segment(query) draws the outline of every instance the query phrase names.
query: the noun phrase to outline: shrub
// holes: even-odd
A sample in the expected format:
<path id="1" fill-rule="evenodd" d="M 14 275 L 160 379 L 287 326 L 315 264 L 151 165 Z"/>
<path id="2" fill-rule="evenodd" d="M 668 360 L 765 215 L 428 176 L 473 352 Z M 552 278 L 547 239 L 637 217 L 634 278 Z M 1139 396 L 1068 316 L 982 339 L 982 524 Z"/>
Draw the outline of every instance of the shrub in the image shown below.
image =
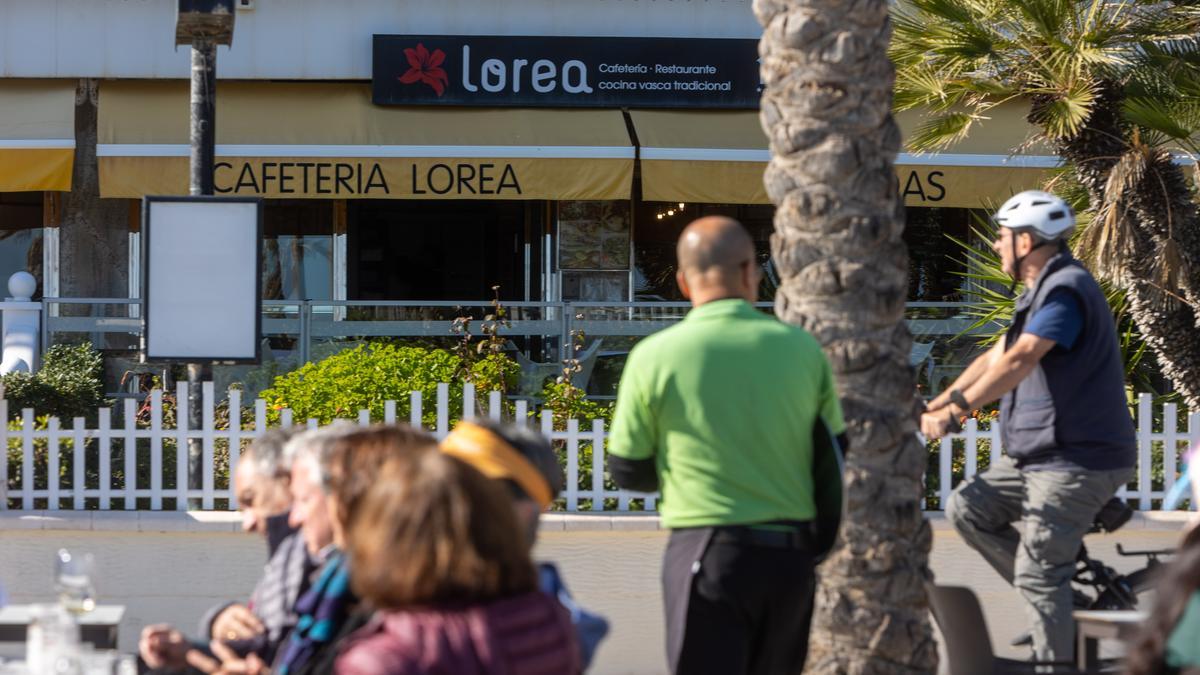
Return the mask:
<path id="1" fill-rule="evenodd" d="M 552 411 L 555 430 L 566 430 L 569 419 L 577 419 L 580 432 L 591 432 L 593 420 L 604 419 L 606 432 L 610 430 L 614 407 L 610 402 L 603 403 L 585 399 L 583 391 L 565 381 L 547 383 L 542 392 L 545 410 Z M 582 491 L 591 489 L 593 470 L 593 443 L 580 441 L 578 448 L 578 486 Z M 560 466 L 567 477 L 568 452 L 565 441 L 554 441 L 554 445 Z M 617 490 L 616 484 L 607 473 L 604 477 L 604 489 Z M 605 504 L 605 509 L 616 509 L 616 499 L 608 499 Z M 563 510 L 566 501 L 560 499 L 554 506 L 552 510 Z M 580 502 L 580 509 L 591 508 L 591 500 L 585 499 Z"/>
<path id="2" fill-rule="evenodd" d="M 98 408 L 107 404 L 104 394 L 102 355 L 89 344 L 61 345 L 52 346 L 45 354 L 42 367 L 35 373 L 11 373 L 0 378 L 9 407 L 9 419 L 20 419 L 22 408 L 33 408 L 38 415 L 56 416 L 68 426 L 71 418 L 79 416 L 94 421 Z"/>
<path id="3" fill-rule="evenodd" d="M 422 392 L 422 418 L 424 426 L 431 427 L 436 423 L 436 395 L 438 383 L 454 383 L 462 365 L 461 358 L 445 350 L 375 343 L 344 351 L 276 378 L 271 388 L 261 392 L 260 397 L 267 402 L 271 423 L 278 423 L 281 409 L 290 407 L 297 422 L 313 418 L 326 425 L 336 418 L 354 418 L 362 408 L 370 410 L 373 419 L 383 419 L 385 401 L 395 400 L 397 420 L 406 420 L 410 414 L 410 392 Z M 519 366 L 504 355 L 490 354 L 470 365 L 471 380 L 482 396 L 493 390 L 506 391 L 515 384 Z M 449 397 L 451 415 L 462 414 L 462 390 L 460 386 L 450 386 Z"/>

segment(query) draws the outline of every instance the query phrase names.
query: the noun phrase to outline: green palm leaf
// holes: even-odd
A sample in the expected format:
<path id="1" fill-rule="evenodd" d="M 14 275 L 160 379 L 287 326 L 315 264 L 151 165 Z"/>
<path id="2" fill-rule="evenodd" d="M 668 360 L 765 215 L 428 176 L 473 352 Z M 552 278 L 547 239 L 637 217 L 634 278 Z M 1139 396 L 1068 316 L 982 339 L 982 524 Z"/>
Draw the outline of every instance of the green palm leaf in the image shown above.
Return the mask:
<path id="1" fill-rule="evenodd" d="M 1167 103 L 1158 99 L 1140 97 L 1127 99 L 1124 103 L 1123 110 L 1126 117 L 1136 124 L 1159 133 L 1176 140 L 1187 140 L 1197 131 L 1197 126 L 1185 126 L 1176 108 L 1168 107 Z"/>
<path id="2" fill-rule="evenodd" d="M 936 116 L 918 127 L 909 141 L 908 146 L 915 151 L 920 152 L 936 150 L 951 145 L 965 137 L 976 117 L 968 113 L 962 112 L 951 112 Z"/>

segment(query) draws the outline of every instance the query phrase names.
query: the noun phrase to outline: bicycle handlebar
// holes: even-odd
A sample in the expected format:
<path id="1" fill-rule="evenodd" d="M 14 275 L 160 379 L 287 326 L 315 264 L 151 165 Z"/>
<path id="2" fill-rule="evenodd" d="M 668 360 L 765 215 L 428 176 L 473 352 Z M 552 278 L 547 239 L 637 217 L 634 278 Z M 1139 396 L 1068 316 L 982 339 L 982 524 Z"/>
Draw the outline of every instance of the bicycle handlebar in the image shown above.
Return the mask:
<path id="1" fill-rule="evenodd" d="M 1149 550 L 1125 550 L 1121 544 L 1117 543 L 1115 547 L 1119 555 L 1128 557 L 1141 556 L 1156 557 L 1162 555 L 1173 555 L 1177 552 L 1173 549 Z"/>

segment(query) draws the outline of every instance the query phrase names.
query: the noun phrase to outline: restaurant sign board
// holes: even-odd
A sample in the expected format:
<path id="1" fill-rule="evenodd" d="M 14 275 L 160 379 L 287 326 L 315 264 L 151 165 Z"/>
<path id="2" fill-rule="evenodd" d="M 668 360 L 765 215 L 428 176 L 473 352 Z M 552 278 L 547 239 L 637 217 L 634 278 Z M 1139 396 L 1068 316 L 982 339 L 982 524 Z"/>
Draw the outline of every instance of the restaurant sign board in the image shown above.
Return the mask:
<path id="1" fill-rule="evenodd" d="M 719 109 L 757 109 L 761 92 L 756 39 L 396 35 L 375 35 L 373 47 L 373 102 L 380 105 L 419 105 L 553 107 L 617 107 Z"/>

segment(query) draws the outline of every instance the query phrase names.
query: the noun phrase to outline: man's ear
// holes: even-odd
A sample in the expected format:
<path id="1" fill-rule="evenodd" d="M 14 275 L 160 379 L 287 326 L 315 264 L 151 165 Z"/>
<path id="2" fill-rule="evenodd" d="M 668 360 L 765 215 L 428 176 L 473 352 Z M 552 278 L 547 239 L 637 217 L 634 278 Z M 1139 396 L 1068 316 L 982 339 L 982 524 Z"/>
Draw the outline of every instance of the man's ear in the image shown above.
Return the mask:
<path id="1" fill-rule="evenodd" d="M 748 264 L 744 265 L 741 271 L 744 290 L 748 298 L 753 302 L 757 300 L 758 293 L 758 289 L 761 279 L 761 270 L 753 260 Z"/>
<path id="2" fill-rule="evenodd" d="M 675 276 L 677 284 L 684 298 L 690 300 L 691 298 L 690 290 L 687 282 L 684 270 L 678 269 Z"/>
<path id="3" fill-rule="evenodd" d="M 1033 234 L 1029 232 L 1022 232 L 1016 235 L 1018 238 L 1018 244 L 1024 243 L 1024 246 L 1018 246 L 1018 255 L 1024 256 L 1025 255 L 1032 251 L 1036 241 Z"/>

